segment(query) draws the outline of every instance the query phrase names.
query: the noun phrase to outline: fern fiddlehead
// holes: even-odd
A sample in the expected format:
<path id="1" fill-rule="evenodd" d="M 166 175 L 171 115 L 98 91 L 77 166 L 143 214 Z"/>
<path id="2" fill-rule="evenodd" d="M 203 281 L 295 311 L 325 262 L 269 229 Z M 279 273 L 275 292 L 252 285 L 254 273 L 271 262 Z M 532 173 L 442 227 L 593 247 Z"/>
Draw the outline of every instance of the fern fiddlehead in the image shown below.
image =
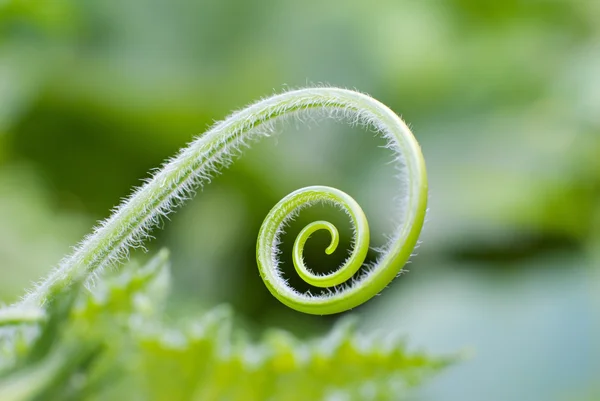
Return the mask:
<path id="1" fill-rule="evenodd" d="M 233 156 L 251 140 L 274 134 L 273 123 L 280 119 L 323 110 L 332 117 L 342 117 L 369 126 L 388 140 L 388 146 L 396 156 L 396 162 L 402 167 L 400 177 L 405 192 L 399 201 L 398 224 L 378 260 L 356 279 L 350 280 L 362 265 L 369 247 L 369 230 L 364 214 L 356 202 L 347 194 L 329 187 L 310 187 L 299 190 L 287 196 L 272 209 L 260 230 L 257 246 L 257 260 L 260 273 L 267 287 L 281 302 L 299 311 L 315 314 L 332 314 L 355 307 L 377 294 L 398 274 L 414 249 L 424 220 L 427 200 L 427 180 L 424 161 L 418 144 L 406 124 L 385 105 L 366 95 L 353 91 L 335 88 L 309 88 L 288 92 L 265 99 L 231 115 L 191 143 L 170 160 L 149 180 L 120 205 L 109 218 L 98 226 L 90 236 L 86 237 L 71 255 L 64 259 L 52 273 L 22 300 L 22 304 L 43 305 L 76 279 L 96 274 L 106 267 L 120 261 L 132 246 L 138 246 L 159 218 L 170 213 L 177 204 L 191 196 L 194 189 L 206 183 L 217 168 L 228 164 Z M 319 287 L 333 287 L 329 294 L 321 295 L 303 294 L 289 287 L 278 268 L 277 246 L 285 223 L 302 208 L 318 202 L 331 203 L 340 207 L 348 214 L 354 226 L 354 247 L 351 255 L 340 269 L 333 273 L 320 276 L 308 270 L 302 260 L 303 245 L 311 234 L 318 229 L 326 229 L 331 233 L 332 241 L 326 252 L 333 252 L 337 246 L 338 236 L 336 228 L 328 222 L 315 222 L 307 226 L 299 235 L 294 246 L 294 264 L 300 276 L 310 284 Z"/>

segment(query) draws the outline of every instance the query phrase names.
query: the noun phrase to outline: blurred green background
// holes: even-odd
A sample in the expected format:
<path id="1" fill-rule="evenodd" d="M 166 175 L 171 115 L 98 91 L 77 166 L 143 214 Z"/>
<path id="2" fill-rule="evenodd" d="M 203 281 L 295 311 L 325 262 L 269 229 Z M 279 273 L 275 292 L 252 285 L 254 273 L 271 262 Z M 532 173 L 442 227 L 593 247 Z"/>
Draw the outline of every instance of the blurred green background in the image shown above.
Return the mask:
<path id="1" fill-rule="evenodd" d="M 489 2 L 474 0 L 280 1 L 258 0 L 146 1 L 0 0 L 0 300 L 10 304 L 54 265 L 153 168 L 229 112 L 274 92 L 314 84 L 328 84 L 366 91 L 403 116 L 422 145 L 430 177 L 430 211 L 418 253 L 406 273 L 375 299 L 355 311 L 364 330 L 400 332 L 413 347 L 439 353 L 470 349 L 471 358 L 440 375 L 414 396 L 420 400 L 481 401 L 590 400 L 600 392 L 600 135 L 600 1 L 512 0 Z M 381 244 L 392 223 L 387 218 L 397 186 L 389 154 L 371 133 L 323 120 L 312 125 L 281 125 L 282 135 L 257 144 L 156 231 L 149 254 L 164 246 L 172 250 L 175 286 L 170 312 L 173 317 L 226 302 L 234 305 L 240 325 L 257 334 L 269 326 L 288 328 L 301 337 L 322 334 L 337 319 L 301 315 L 279 304 L 263 286 L 255 266 L 255 240 L 262 219 L 280 198 L 299 187 L 321 184 L 335 186 L 353 195 L 368 213 L 376 245 Z M 333 211 L 318 208 L 306 212 L 291 228 L 284 248 L 288 268 L 292 238 L 309 219 L 328 217 L 349 234 L 346 220 Z M 328 237 L 316 235 L 307 256 L 310 265 L 331 269 L 345 256 L 342 251 L 327 258 L 322 252 Z"/>

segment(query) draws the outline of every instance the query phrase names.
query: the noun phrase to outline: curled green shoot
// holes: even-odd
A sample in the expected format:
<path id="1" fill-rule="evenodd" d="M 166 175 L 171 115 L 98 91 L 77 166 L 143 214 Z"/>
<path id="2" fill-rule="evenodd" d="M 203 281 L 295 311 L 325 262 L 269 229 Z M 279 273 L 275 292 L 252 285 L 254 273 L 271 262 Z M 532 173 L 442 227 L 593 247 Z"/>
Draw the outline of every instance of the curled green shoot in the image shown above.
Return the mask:
<path id="1" fill-rule="evenodd" d="M 193 195 L 195 189 L 209 182 L 213 173 L 229 164 L 236 155 L 253 140 L 275 135 L 274 123 L 282 119 L 317 113 L 340 120 L 345 120 L 366 125 L 386 139 L 399 168 L 399 189 L 402 195 L 398 200 L 397 211 L 390 217 L 399 222 L 376 262 L 368 267 L 357 279 L 355 275 L 363 264 L 369 247 L 369 229 L 364 213 L 352 198 L 341 191 L 327 187 L 308 187 L 292 193 L 279 202 L 268 215 L 260 231 L 257 246 L 257 259 L 260 273 L 270 291 L 283 303 L 299 311 L 315 314 L 329 314 L 341 312 L 359 305 L 377 294 L 394 279 L 409 258 L 417 242 L 424 220 L 427 202 L 427 180 L 425 166 L 420 147 L 406 124 L 386 106 L 369 96 L 353 91 L 336 88 L 308 88 L 288 92 L 262 100 L 232 115 L 218 123 L 183 149 L 118 207 L 112 215 L 83 240 L 72 254 L 61 261 L 57 268 L 22 300 L 21 305 L 42 306 L 78 279 L 91 279 L 105 268 L 121 262 L 128 254 L 130 248 L 140 246 L 160 217 L 169 214 L 174 208 Z M 302 254 L 304 245 L 309 236 L 317 230 L 324 229 L 331 233 L 332 241 L 326 252 L 333 252 L 337 247 L 339 236 L 335 227 L 328 222 L 313 222 L 302 231 L 294 245 L 294 264 L 299 275 L 311 285 L 330 288 L 329 294 L 319 295 L 304 294 L 288 286 L 280 271 L 277 249 L 285 223 L 301 209 L 317 202 L 324 202 L 336 205 L 347 213 L 354 227 L 353 251 L 340 270 L 324 275 L 316 275 L 304 265 Z"/>

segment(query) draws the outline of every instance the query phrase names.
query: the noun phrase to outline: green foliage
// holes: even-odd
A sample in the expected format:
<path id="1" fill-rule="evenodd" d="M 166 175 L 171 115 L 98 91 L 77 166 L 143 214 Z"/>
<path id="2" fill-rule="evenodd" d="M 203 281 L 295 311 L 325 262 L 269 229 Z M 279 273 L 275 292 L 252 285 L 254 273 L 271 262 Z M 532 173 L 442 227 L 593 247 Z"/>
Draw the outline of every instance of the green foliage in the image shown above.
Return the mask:
<path id="1" fill-rule="evenodd" d="M 309 88 L 277 95 L 247 107 L 214 126 L 167 163 L 103 222 L 42 282 L 20 302 L 0 310 L 0 334 L 3 374 L 0 383 L 0 399 L 7 401 L 109 399 L 172 400 L 222 400 L 397 399 L 428 374 L 446 365 L 449 361 L 408 353 L 401 342 L 360 335 L 348 321 L 334 329 L 329 336 L 304 343 L 285 331 L 269 331 L 259 343 L 231 335 L 231 317 L 219 309 L 195 321 L 175 324 L 165 323 L 162 313 L 170 282 L 168 251 L 164 250 L 142 267 L 132 263 L 116 276 L 103 277 L 103 268 L 114 266 L 148 235 L 148 230 L 221 167 L 254 137 L 273 135 L 273 121 L 286 117 L 318 112 L 369 126 L 386 139 L 400 170 L 399 178 L 406 195 L 399 200 L 398 225 L 376 262 L 359 274 L 368 251 L 370 235 L 367 220 L 359 205 L 348 194 L 328 186 L 310 186 L 289 194 L 269 212 L 258 235 L 257 256 L 259 272 L 271 293 L 293 309 L 314 314 L 332 314 L 354 308 L 377 294 L 398 274 L 414 248 L 424 220 L 427 197 L 427 177 L 419 145 L 404 122 L 386 106 L 363 94 L 336 88 Z M 347 212 L 354 230 L 354 250 L 338 272 L 320 275 L 308 270 L 303 261 L 303 248 L 311 233 L 325 228 L 333 238 L 326 252 L 332 253 L 340 242 L 336 227 L 322 220 L 305 226 L 294 247 L 294 262 L 301 278 L 316 287 L 327 288 L 329 292 L 319 294 L 303 293 L 290 286 L 278 267 L 282 231 L 301 209 L 319 202 L 332 204 Z"/>
<path id="2" fill-rule="evenodd" d="M 232 335 L 232 322 L 228 308 L 218 308 L 197 319 L 188 319 L 184 322 L 167 323 L 162 312 L 170 281 L 168 253 L 163 250 L 141 268 L 132 262 L 118 274 L 104 278 L 90 291 L 77 284 L 64 291 L 48 307 L 48 319 L 37 328 L 23 322 L 11 336 L 15 341 L 8 342 L 5 331 L 2 360 L 4 369 L 0 377 L 0 399 L 4 401 L 47 400 L 238 400 L 399 399 L 423 378 L 447 365 L 451 361 L 408 352 L 403 343 L 390 336 L 365 336 L 358 333 L 350 320 L 340 324 L 326 337 L 310 341 L 301 341 L 285 331 L 269 331 L 260 342 L 253 342 L 240 335 Z"/>
<path id="3" fill-rule="evenodd" d="M 357 1 L 175 0 L 149 4 L 143 1 L 7 0 L 0 2 L 0 300 L 9 303 L 43 275 L 121 198 L 155 166 L 233 106 L 282 88 L 317 82 L 362 89 L 375 95 L 410 121 L 427 157 L 431 189 L 430 208 L 419 254 L 410 267 L 411 273 L 359 310 L 363 330 L 396 330 L 408 335 L 412 343 L 433 351 L 474 347 L 477 357 L 445 373 L 421 398 L 428 400 L 598 400 L 600 281 L 596 267 L 600 267 L 600 120 L 597 113 L 600 96 L 600 1 L 459 0 L 417 2 L 406 0 Z M 294 126 L 284 126 L 284 135 L 256 146 L 171 219 L 147 246 L 152 253 L 165 246 L 172 251 L 174 289 L 169 301 L 178 314 L 229 302 L 238 317 L 258 331 L 282 326 L 302 338 L 324 332 L 336 319 L 301 315 L 275 301 L 256 273 L 256 234 L 266 213 L 284 194 L 307 185 L 329 185 L 350 192 L 366 211 L 376 247 L 390 230 L 392 171 L 384 169 L 390 155 L 366 135 L 350 135 L 348 126 L 320 125 L 295 135 Z M 342 260 L 348 234 L 340 224 L 340 249 L 331 256 L 322 252 L 330 239 L 321 232 L 311 237 L 305 252 L 307 264 L 321 274 Z M 283 243 L 284 268 L 295 276 L 290 256 L 293 239 Z M 334 212 L 308 209 L 294 224 L 309 221 L 306 215 L 329 218 Z"/>

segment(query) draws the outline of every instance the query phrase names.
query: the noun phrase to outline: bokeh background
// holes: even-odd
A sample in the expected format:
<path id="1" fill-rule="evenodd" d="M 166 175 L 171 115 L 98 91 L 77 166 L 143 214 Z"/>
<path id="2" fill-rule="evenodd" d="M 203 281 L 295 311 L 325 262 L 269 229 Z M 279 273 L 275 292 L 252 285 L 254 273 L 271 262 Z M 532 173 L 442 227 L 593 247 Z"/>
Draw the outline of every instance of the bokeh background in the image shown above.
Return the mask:
<path id="1" fill-rule="evenodd" d="M 258 0 L 146 1 L 0 0 L 0 301 L 11 302 L 53 266 L 153 168 L 229 112 L 274 92 L 314 84 L 328 84 L 359 89 L 381 100 L 405 118 L 422 145 L 430 177 L 430 211 L 418 253 L 404 274 L 377 298 L 354 311 L 364 331 L 398 332 L 412 347 L 440 354 L 467 350 L 469 358 L 446 371 L 416 392 L 415 400 L 481 401 L 590 400 L 600 398 L 600 85 L 600 1 L 521 0 L 485 1 L 472 0 L 282 1 Z M 169 312 L 173 317 L 228 302 L 235 309 L 239 326 L 257 335 L 269 327 L 283 327 L 304 338 L 325 332 L 338 318 L 305 316 L 280 305 L 263 286 L 255 267 L 255 240 L 262 219 L 280 198 L 303 185 L 333 185 L 353 195 L 368 213 L 377 246 L 391 226 L 388 216 L 396 188 L 389 154 L 369 132 L 325 121 L 307 126 L 281 125 L 282 135 L 257 144 L 155 232 L 156 239 L 148 244 L 149 255 L 164 246 L 172 251 L 175 290 Z M 328 237 L 315 235 L 307 255 L 310 265 L 329 270 L 346 255 L 341 251 L 328 258 L 322 252 Z M 318 208 L 306 212 L 290 230 L 292 236 L 310 219 L 329 217 L 349 236 L 347 221 L 333 211 Z M 289 255 L 292 237 L 283 246 Z"/>

